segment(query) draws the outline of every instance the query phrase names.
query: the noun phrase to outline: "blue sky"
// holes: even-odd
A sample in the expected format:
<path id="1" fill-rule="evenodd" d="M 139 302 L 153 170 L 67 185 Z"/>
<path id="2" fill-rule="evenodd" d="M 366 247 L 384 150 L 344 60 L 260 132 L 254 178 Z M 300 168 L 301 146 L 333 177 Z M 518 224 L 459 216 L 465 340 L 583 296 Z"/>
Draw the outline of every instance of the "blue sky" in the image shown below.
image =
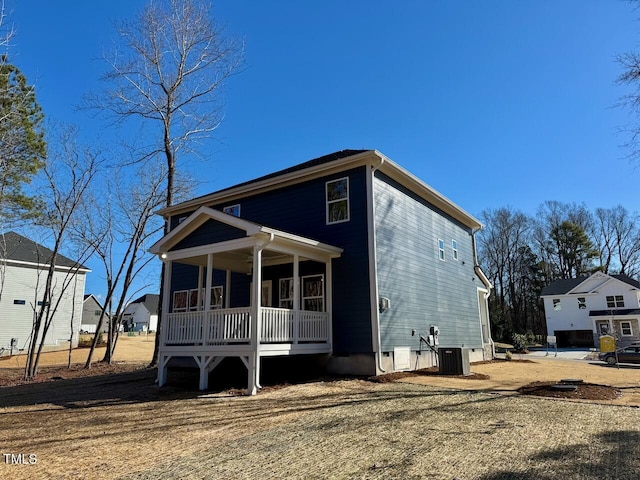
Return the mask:
<path id="1" fill-rule="evenodd" d="M 626 91 L 614 82 L 621 71 L 615 55 L 640 48 L 640 12 L 623 0 L 458 1 L 386 1 L 370 0 L 276 1 L 220 0 L 214 3 L 214 15 L 230 35 L 245 39 L 246 69 L 230 80 L 224 90 L 225 120 L 205 150 L 205 158 L 191 163 L 202 181 L 197 194 L 204 194 L 344 148 L 369 148 L 379 150 L 476 216 L 484 209 L 512 206 L 532 215 L 543 200 L 584 203 L 591 209 L 621 204 L 631 211 L 637 211 L 640 171 L 625 158 L 624 139 L 616 130 L 629 122 L 628 113 L 614 106 Z M 146 2 L 138 0 L 85 1 L 7 0 L 17 32 L 12 59 L 36 85 L 38 99 L 47 116 L 80 125 L 88 139 L 99 135 L 102 127 L 75 108 L 84 92 L 100 88 L 97 79 L 104 66 L 97 60 L 104 48 L 109 50 L 114 34 L 112 21 L 132 17 Z"/>

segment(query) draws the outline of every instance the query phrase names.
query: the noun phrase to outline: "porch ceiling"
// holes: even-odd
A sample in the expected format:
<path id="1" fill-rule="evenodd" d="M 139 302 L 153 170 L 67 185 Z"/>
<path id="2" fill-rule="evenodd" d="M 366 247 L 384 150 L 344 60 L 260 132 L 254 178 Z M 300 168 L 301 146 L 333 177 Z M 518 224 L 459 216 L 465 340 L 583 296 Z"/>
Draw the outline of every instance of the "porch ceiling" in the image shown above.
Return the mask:
<path id="1" fill-rule="evenodd" d="M 228 270 L 247 274 L 251 272 L 253 260 L 253 248 L 248 247 L 230 251 L 213 253 L 213 262 L 214 268 L 222 270 Z M 292 256 L 273 251 L 266 250 L 262 252 L 262 262 L 263 266 L 276 265 L 292 262 Z M 198 266 L 207 266 L 208 258 L 208 254 L 203 254 L 181 258 L 175 262 Z M 300 260 L 308 260 L 301 257 Z"/>

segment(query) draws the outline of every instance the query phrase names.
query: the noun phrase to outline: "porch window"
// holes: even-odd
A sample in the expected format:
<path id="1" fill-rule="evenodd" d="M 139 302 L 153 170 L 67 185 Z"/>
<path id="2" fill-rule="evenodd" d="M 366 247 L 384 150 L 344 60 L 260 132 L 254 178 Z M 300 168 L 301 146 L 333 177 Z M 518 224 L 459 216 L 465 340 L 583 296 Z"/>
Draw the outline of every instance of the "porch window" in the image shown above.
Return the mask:
<path id="1" fill-rule="evenodd" d="M 202 291 L 200 298 L 200 302 L 198 302 L 198 289 L 189 290 L 189 310 L 194 311 L 201 310 L 204 303 L 204 288 Z"/>
<path id="2" fill-rule="evenodd" d="M 442 239 L 438 239 L 438 246 L 439 254 L 439 258 L 441 261 L 445 261 L 445 255 L 444 242 Z"/>
<path id="3" fill-rule="evenodd" d="M 607 306 L 609 308 L 624 308 L 624 297 L 621 295 L 617 295 L 615 296 L 606 296 Z"/>
<path id="4" fill-rule="evenodd" d="M 581 309 L 586 309 L 586 298 L 584 297 L 579 297 L 577 298 L 578 304 L 578 308 Z"/>
<path id="5" fill-rule="evenodd" d="M 293 278 L 285 278 L 279 280 L 279 307 L 282 308 L 293 309 Z"/>
<path id="6" fill-rule="evenodd" d="M 327 217 L 326 218 L 327 224 L 339 223 L 349 221 L 349 182 L 348 176 L 337 180 L 326 182 L 326 198 L 327 204 L 326 213 Z"/>
<path id="7" fill-rule="evenodd" d="M 452 249 L 453 259 L 457 261 L 458 259 L 458 251 L 457 242 L 456 240 L 452 240 Z"/>
<path id="8" fill-rule="evenodd" d="M 210 296 L 211 294 L 210 303 L 210 309 L 217 309 L 222 308 L 223 304 L 223 286 L 215 286 L 211 288 Z"/>
<path id="9" fill-rule="evenodd" d="M 561 309 L 561 303 L 560 299 L 553 299 L 553 307 L 555 311 L 560 311 Z"/>
<path id="10" fill-rule="evenodd" d="M 303 310 L 324 312 L 324 274 L 314 275 L 302 277 L 302 300 Z"/>
<path id="11" fill-rule="evenodd" d="M 175 291 L 173 294 L 173 307 L 172 312 L 187 312 L 187 306 L 188 290 L 182 290 L 180 291 Z"/>
<path id="12" fill-rule="evenodd" d="M 622 336 L 633 336 L 631 322 L 625 321 L 621 322 L 620 323 L 620 327 Z"/>

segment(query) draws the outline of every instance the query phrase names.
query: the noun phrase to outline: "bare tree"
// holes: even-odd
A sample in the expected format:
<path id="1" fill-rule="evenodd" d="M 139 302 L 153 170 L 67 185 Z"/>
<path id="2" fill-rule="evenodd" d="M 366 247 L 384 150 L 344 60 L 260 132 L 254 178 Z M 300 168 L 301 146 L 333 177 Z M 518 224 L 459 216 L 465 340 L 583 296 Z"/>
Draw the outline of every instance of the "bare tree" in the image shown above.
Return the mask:
<path id="1" fill-rule="evenodd" d="M 98 153 L 87 148 L 81 149 L 77 142 L 77 130 L 70 127 L 61 128 L 59 139 L 50 153 L 43 170 L 44 183 L 42 195 L 44 212 L 40 219 L 43 227 L 49 231 L 52 245 L 51 253 L 45 261 L 47 268 L 42 293 L 38 292 L 35 314 L 25 370 L 25 378 L 33 378 L 37 374 L 38 364 L 48 331 L 52 324 L 55 314 L 74 278 L 82 267 L 82 263 L 91 255 L 91 247 L 87 246 L 74 254 L 77 263 L 67 270 L 63 278 L 56 274 L 58 270 L 58 256 L 67 244 L 69 232 L 87 190 L 91 184 L 98 169 L 100 161 Z"/>
<path id="2" fill-rule="evenodd" d="M 166 207 L 174 203 L 176 173 L 179 154 L 182 159 L 197 152 L 202 140 L 208 138 L 221 123 L 222 113 L 219 92 L 221 85 L 242 66 L 243 48 L 241 44 L 225 36 L 223 30 L 213 22 L 210 5 L 201 0 L 151 0 L 140 16 L 132 22 L 123 22 L 117 26 L 121 48 L 105 59 L 111 69 L 102 79 L 111 86 L 100 95 L 88 97 L 84 106 L 110 113 L 115 120 L 122 122 L 130 120 L 140 122 L 153 136 L 138 158 L 164 160 L 166 179 Z M 153 363 L 157 361 L 158 339 L 157 335 Z M 159 311 L 158 333 L 160 333 L 162 315 Z M 165 233 L 169 230 L 165 224 Z"/>
<path id="3" fill-rule="evenodd" d="M 598 208 L 595 212 L 594 235 L 595 242 L 600 251 L 600 267 L 606 273 L 620 273 L 635 277 L 640 271 L 640 231 L 638 227 L 640 220 L 637 214 L 630 214 L 623 206 L 619 205 L 609 209 Z"/>
<path id="4" fill-rule="evenodd" d="M 153 258 L 146 250 L 151 239 L 159 235 L 163 227 L 162 223 L 153 212 L 164 203 L 164 171 L 160 168 L 152 166 L 141 168 L 131 176 L 145 180 L 135 183 L 121 181 L 126 173 L 116 173 L 109 192 L 101 199 L 92 200 L 93 208 L 85 210 L 85 226 L 74 234 L 81 243 L 92 244 L 104 267 L 107 290 L 95 335 L 84 368 L 90 368 L 97 339 L 106 318 L 109 322 L 106 351 L 103 361 L 111 363 L 117 341 L 122 315 L 127 303 L 139 291 L 131 292 L 131 285 Z"/>

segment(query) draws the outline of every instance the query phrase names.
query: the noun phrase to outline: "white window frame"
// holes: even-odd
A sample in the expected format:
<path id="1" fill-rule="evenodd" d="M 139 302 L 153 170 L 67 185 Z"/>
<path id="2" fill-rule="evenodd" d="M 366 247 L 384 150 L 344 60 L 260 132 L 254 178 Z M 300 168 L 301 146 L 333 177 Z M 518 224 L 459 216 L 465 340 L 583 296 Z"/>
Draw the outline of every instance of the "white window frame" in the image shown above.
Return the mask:
<path id="1" fill-rule="evenodd" d="M 301 276 L 301 309 L 306 311 L 306 300 L 321 300 L 321 310 L 311 310 L 314 311 L 326 312 L 325 293 L 325 289 L 324 274 L 315 274 L 311 275 Z M 315 277 L 320 277 L 321 287 L 321 295 L 306 295 L 305 287 L 308 280 Z"/>
<path id="2" fill-rule="evenodd" d="M 180 290 L 178 291 L 174 291 L 173 293 L 172 312 L 176 313 L 179 312 L 184 312 L 188 311 L 189 297 L 189 291 L 187 290 Z M 185 298 L 184 301 L 185 299 L 184 307 L 176 308 L 176 296 L 179 294 L 184 294 Z"/>
<path id="3" fill-rule="evenodd" d="M 458 261 L 459 257 L 458 249 L 457 246 L 457 242 L 456 240 L 452 240 L 452 255 L 454 260 Z"/>
<path id="4" fill-rule="evenodd" d="M 293 277 L 288 277 L 279 279 L 278 300 L 278 307 L 281 308 L 293 309 L 293 290 L 294 286 Z M 282 293 L 286 293 L 288 296 L 284 297 Z"/>
<path id="5" fill-rule="evenodd" d="M 577 298 L 578 304 L 578 309 L 586 309 L 586 297 L 579 297 Z"/>
<path id="6" fill-rule="evenodd" d="M 224 287 L 221 285 L 211 286 L 210 301 L 210 309 L 222 309 L 224 302 Z"/>
<path id="7" fill-rule="evenodd" d="M 438 254 L 439 258 L 441 261 L 445 261 L 445 253 L 444 240 L 440 239 L 437 240 L 438 244 Z"/>
<path id="8" fill-rule="evenodd" d="M 560 311 L 562 310 L 561 299 L 560 299 L 554 298 L 556 299 L 552 299 L 553 307 L 554 311 Z"/>
<path id="9" fill-rule="evenodd" d="M 620 330 L 621 336 L 627 337 L 632 336 L 633 336 L 633 332 L 632 323 L 629 321 L 621 321 L 620 324 Z M 624 327 L 625 324 L 628 325 L 628 329 Z M 624 333 L 626 329 L 630 333 Z"/>
<path id="10" fill-rule="evenodd" d="M 609 295 L 611 296 L 606 296 L 607 309 L 608 308 L 624 308 L 625 305 L 624 300 L 624 296 L 622 295 Z"/>
<path id="11" fill-rule="evenodd" d="M 241 213 L 241 205 L 239 204 L 233 204 L 235 205 L 231 205 L 223 207 L 223 213 L 231 215 L 236 217 L 240 217 Z"/>
<path id="12" fill-rule="evenodd" d="M 349 177 L 343 177 L 338 179 L 327 181 L 325 185 L 326 213 L 326 224 L 328 225 L 347 222 L 350 220 L 350 186 Z M 346 196 L 329 200 L 329 185 L 344 181 L 346 182 Z M 346 201 L 346 218 L 332 221 L 330 218 L 331 206 L 337 203 L 344 202 Z"/>

